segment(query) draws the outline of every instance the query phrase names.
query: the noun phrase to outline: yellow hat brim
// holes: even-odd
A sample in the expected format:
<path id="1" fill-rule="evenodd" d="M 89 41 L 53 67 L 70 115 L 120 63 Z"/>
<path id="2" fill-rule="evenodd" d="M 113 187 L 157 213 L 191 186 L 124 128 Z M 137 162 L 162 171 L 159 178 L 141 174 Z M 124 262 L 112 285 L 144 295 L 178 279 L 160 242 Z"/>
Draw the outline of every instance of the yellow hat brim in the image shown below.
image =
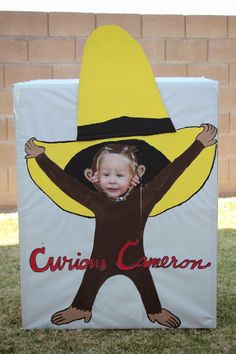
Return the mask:
<path id="1" fill-rule="evenodd" d="M 155 205 L 149 216 L 154 216 L 183 203 L 193 196 L 204 185 L 210 174 L 215 157 L 216 145 L 214 145 L 204 149 L 183 173 L 172 186 L 159 202 Z M 41 169 L 34 158 L 27 159 L 27 164 L 30 175 L 35 183 L 49 198 L 61 208 L 68 212 L 87 217 L 94 217 L 94 213 L 67 195 L 54 184 Z M 169 133 L 157 135 L 144 136 L 138 136 L 132 137 L 133 139 L 144 140 L 161 152 L 171 161 L 181 155 L 194 141 L 196 137 L 203 129 L 198 127 L 190 127 L 180 129 L 175 133 Z M 64 169 L 74 155 L 84 149 L 99 143 L 124 140 L 124 136 L 119 138 L 103 139 L 94 141 L 72 142 L 59 142 L 51 143 L 35 141 L 37 145 L 45 147 L 47 156 L 60 167 Z"/>

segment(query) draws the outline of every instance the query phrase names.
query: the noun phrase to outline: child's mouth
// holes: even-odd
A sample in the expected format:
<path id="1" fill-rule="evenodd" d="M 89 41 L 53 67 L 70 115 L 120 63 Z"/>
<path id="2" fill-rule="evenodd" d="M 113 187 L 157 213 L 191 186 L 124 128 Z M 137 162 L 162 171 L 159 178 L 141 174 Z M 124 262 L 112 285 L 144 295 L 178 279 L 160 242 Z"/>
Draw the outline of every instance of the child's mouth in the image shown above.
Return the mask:
<path id="1" fill-rule="evenodd" d="M 119 195 L 119 189 L 117 188 L 106 188 L 105 193 L 106 193 L 111 196 L 117 196 L 118 193 Z"/>
<path id="2" fill-rule="evenodd" d="M 116 188 L 107 188 L 106 190 L 110 192 L 115 192 L 119 190 Z"/>

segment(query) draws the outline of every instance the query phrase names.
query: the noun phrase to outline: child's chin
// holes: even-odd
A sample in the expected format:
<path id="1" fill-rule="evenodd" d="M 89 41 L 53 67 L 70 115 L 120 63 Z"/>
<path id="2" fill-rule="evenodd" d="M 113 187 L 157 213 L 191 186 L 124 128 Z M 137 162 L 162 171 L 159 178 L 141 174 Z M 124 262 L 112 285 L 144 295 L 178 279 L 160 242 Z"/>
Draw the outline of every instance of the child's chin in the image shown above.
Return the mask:
<path id="1" fill-rule="evenodd" d="M 106 190 L 106 195 L 109 197 L 113 198 L 117 198 L 121 196 L 122 194 L 117 191 L 118 192 L 113 191 L 115 192 L 107 191 Z"/>
<path id="2" fill-rule="evenodd" d="M 121 194 L 119 193 L 107 193 L 107 196 L 113 198 L 117 198 L 121 196 Z"/>

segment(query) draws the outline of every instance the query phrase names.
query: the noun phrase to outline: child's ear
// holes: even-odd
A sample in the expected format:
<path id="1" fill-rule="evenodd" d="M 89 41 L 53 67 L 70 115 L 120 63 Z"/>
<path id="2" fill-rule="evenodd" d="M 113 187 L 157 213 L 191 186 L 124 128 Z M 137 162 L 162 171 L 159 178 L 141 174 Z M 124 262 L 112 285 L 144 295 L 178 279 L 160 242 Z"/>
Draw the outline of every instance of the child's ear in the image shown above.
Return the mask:
<path id="1" fill-rule="evenodd" d="M 90 181 L 90 180 L 93 175 L 92 169 L 88 168 L 84 170 L 84 175 L 86 178 L 87 179 Z"/>
<path id="2" fill-rule="evenodd" d="M 139 165 L 137 169 L 137 173 L 139 177 L 142 177 L 144 174 L 146 170 L 146 167 L 143 165 Z"/>

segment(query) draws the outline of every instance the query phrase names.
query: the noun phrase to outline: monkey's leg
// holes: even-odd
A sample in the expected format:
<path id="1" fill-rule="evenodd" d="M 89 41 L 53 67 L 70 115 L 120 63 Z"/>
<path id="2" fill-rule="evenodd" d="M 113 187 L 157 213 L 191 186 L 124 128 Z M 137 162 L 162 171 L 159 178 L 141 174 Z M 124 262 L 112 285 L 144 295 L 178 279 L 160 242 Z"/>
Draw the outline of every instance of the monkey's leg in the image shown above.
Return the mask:
<path id="1" fill-rule="evenodd" d="M 167 327 L 174 328 L 178 327 L 181 323 L 180 319 L 169 311 L 163 308 L 162 308 L 155 286 L 149 269 L 145 268 L 137 268 L 133 270 L 126 273 L 127 276 L 133 281 L 137 288 L 140 294 L 149 319 L 152 323 L 157 322 L 162 325 Z"/>
<path id="2" fill-rule="evenodd" d="M 90 321 L 92 316 L 92 307 L 95 300 L 97 294 L 100 288 L 105 281 L 110 275 L 106 271 L 102 271 L 95 269 L 87 269 L 86 271 L 80 287 L 70 307 L 63 310 L 57 312 L 52 316 L 51 320 L 53 324 L 60 325 L 72 322 L 73 321 L 84 319 L 86 323 Z"/>

